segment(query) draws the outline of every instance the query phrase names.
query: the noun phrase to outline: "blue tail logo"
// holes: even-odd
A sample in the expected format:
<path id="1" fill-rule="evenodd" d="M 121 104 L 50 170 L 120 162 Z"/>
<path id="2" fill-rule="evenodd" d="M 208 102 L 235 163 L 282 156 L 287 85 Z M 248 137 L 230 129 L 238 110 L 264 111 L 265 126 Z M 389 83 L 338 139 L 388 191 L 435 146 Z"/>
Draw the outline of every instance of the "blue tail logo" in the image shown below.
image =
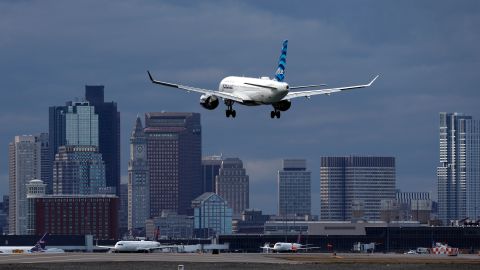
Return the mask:
<path id="1" fill-rule="evenodd" d="M 275 80 L 280 81 L 280 82 L 284 80 L 285 76 L 286 57 L 287 51 L 288 40 L 285 40 L 283 43 L 282 49 L 277 69 L 275 73 Z"/>

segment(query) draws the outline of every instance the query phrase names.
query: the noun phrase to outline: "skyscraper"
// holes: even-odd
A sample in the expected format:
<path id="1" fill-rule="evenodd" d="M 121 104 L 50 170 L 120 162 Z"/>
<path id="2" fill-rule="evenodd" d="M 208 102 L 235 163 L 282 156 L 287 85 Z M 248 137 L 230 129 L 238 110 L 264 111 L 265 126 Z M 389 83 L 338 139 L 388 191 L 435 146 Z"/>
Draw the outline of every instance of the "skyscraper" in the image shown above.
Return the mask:
<path id="1" fill-rule="evenodd" d="M 68 103 L 65 113 L 65 145 L 74 146 L 98 146 L 99 138 L 98 134 L 99 130 L 98 125 L 98 116 L 95 112 L 93 107 L 87 102 L 76 102 L 72 103 Z"/>
<path id="2" fill-rule="evenodd" d="M 215 192 L 215 180 L 219 173 L 220 168 L 223 160 L 222 156 L 206 156 L 202 158 L 202 190 L 201 194 L 205 193 L 206 192 Z"/>
<path id="3" fill-rule="evenodd" d="M 58 147 L 68 145 L 76 145 L 97 146 L 105 163 L 105 167 L 107 186 L 116 190 L 116 194 L 119 195 L 120 175 L 120 114 L 117 110 L 117 104 L 114 102 L 104 102 L 104 86 L 86 86 L 85 101 L 67 102 L 65 106 L 53 106 L 49 108 L 49 133 L 50 159 L 52 163 L 58 151 Z M 45 182 L 47 185 L 47 193 L 51 193 L 52 189 L 52 178 Z"/>
<path id="4" fill-rule="evenodd" d="M 42 166 L 42 139 L 45 135 L 34 136 L 30 135 L 25 135 L 21 136 L 15 136 L 14 141 L 9 144 L 9 228 L 9 232 L 13 234 L 27 234 L 27 202 L 26 197 L 27 193 L 26 184 L 31 180 L 41 178 Z"/>
<path id="5" fill-rule="evenodd" d="M 320 191 L 321 209 L 320 216 L 322 220 L 348 221 L 355 217 L 362 218 L 369 220 L 379 220 L 380 216 L 381 200 L 395 200 L 395 158 L 391 157 L 367 157 L 352 156 L 348 157 L 321 157 L 320 178 Z"/>
<path id="6" fill-rule="evenodd" d="M 85 195 L 94 194 L 102 194 L 106 187 L 105 174 L 105 165 L 102 159 L 102 155 L 98 152 L 98 148 L 95 146 L 80 146 L 60 146 L 53 164 L 53 194 L 81 194 Z"/>
<path id="7" fill-rule="evenodd" d="M 283 170 L 278 172 L 278 216 L 299 215 L 311 215 L 311 172 L 306 170 L 306 160 L 302 159 L 285 159 L 283 162 Z"/>
<path id="8" fill-rule="evenodd" d="M 50 162 L 52 165 L 59 150 L 59 146 L 94 146 L 98 147 L 98 116 L 95 112 L 93 107 L 87 102 L 67 102 L 65 106 L 54 106 L 49 108 L 49 144 Z M 49 180 L 45 179 L 46 191 L 49 194 L 53 192 L 53 175 L 51 175 Z"/>
<path id="9" fill-rule="evenodd" d="M 249 208 L 249 177 L 246 173 L 246 171 L 243 167 L 243 162 L 238 158 L 227 158 L 222 161 L 218 176 L 216 178 L 216 193 L 222 197 L 228 203 L 229 207 L 233 209 L 233 214 L 239 217 L 243 211 Z"/>
<path id="10" fill-rule="evenodd" d="M 36 141 L 39 143 L 40 147 L 40 165 L 41 169 L 40 178 L 44 183 L 47 183 L 52 180 L 52 163 L 49 157 L 50 152 L 49 141 L 49 134 L 47 133 L 42 133 L 37 136 L 36 137 Z"/>
<path id="11" fill-rule="evenodd" d="M 104 85 L 94 86 L 90 86 L 86 85 L 85 97 L 88 102 L 95 108 L 95 112 L 98 116 L 98 142 L 99 150 L 105 163 L 106 186 L 115 188 L 117 196 L 119 196 L 120 178 L 120 112 L 118 112 L 116 102 L 104 102 Z"/>
<path id="12" fill-rule="evenodd" d="M 450 220 L 456 220 L 468 217 L 477 220 L 480 216 L 480 121 L 459 113 L 448 113 L 442 112 L 440 115 L 440 163 L 437 169 L 438 185 L 438 211 L 439 219 L 448 224 Z"/>
<path id="13" fill-rule="evenodd" d="M 137 228 L 144 228 L 146 219 L 150 218 L 150 208 L 149 189 L 150 185 L 149 174 L 149 169 L 147 159 L 147 144 L 140 117 L 137 116 L 136 122 L 130 138 L 130 159 L 128 169 L 128 231 Z"/>
<path id="14" fill-rule="evenodd" d="M 193 212 L 191 206 L 191 201 L 201 194 L 201 135 L 200 114 L 196 113 L 180 113 L 152 112 L 145 115 L 145 132 L 147 143 L 147 159 L 150 171 L 150 217 L 157 217 L 161 215 L 162 210 L 170 210 L 179 214 L 190 214 Z"/>

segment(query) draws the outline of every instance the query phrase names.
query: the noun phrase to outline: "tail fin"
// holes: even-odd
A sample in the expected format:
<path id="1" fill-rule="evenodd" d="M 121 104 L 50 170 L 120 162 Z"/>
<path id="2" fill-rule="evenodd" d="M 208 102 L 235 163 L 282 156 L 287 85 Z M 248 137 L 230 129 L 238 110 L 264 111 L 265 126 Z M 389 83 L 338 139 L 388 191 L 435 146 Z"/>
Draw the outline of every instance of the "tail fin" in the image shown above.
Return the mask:
<path id="1" fill-rule="evenodd" d="M 158 241 L 160 232 L 160 226 L 157 226 L 156 230 L 155 231 L 155 241 Z"/>
<path id="2" fill-rule="evenodd" d="M 48 234 L 49 233 L 45 233 L 39 241 L 37 242 L 36 243 L 34 247 L 32 247 L 31 252 L 40 252 L 45 250 L 46 246 L 46 242 L 45 240 Z"/>
<path id="3" fill-rule="evenodd" d="M 275 80 L 280 82 L 284 80 L 285 76 L 286 57 L 287 51 L 288 40 L 283 41 L 283 45 L 281 53 L 279 60 L 277 69 L 275 73 Z"/>
<path id="4" fill-rule="evenodd" d="M 301 244 L 301 237 L 302 233 L 301 230 L 297 238 L 297 243 L 300 244 Z"/>

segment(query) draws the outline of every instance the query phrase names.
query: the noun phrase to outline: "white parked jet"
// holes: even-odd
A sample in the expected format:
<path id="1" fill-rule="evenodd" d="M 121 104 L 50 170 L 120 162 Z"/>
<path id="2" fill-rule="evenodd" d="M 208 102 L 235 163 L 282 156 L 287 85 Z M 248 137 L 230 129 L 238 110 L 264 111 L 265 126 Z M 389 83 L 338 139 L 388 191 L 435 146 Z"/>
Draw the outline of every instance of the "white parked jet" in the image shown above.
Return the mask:
<path id="1" fill-rule="evenodd" d="M 306 250 L 317 249 L 320 247 L 313 247 L 306 245 L 304 245 L 297 243 L 277 242 L 277 244 L 276 242 L 272 248 L 267 242 L 263 247 L 261 247 L 263 251 L 267 253 L 272 252 L 278 252 L 276 253 L 285 252 L 297 252 L 301 250 Z"/>
<path id="2" fill-rule="evenodd" d="M 160 244 L 159 242 L 155 241 L 139 240 L 141 241 L 120 241 L 116 242 L 115 246 L 112 247 L 108 246 L 99 246 L 97 247 L 109 249 L 110 252 L 118 253 L 123 252 L 137 252 L 148 253 L 152 252 L 156 250 L 160 250 L 165 249 L 170 247 L 172 246 L 165 246 Z"/>
<path id="3" fill-rule="evenodd" d="M 64 249 L 54 248 L 46 248 L 45 239 L 48 234 L 47 233 L 42 236 L 42 237 L 33 247 L 31 246 L 0 246 L 0 254 L 14 254 L 33 253 L 64 253 Z"/>
<path id="4" fill-rule="evenodd" d="M 220 82 L 218 91 L 193 87 L 161 81 L 155 80 L 148 70 L 149 78 L 153 83 L 188 91 L 201 93 L 200 102 L 201 106 L 209 110 L 215 109 L 219 104 L 219 99 L 222 98 L 227 108 L 226 113 L 226 117 L 236 118 L 236 112 L 233 108 L 233 104 L 237 103 L 248 106 L 267 105 L 271 105 L 273 109 L 270 114 L 271 118 L 280 118 L 280 112 L 288 110 L 291 106 L 291 99 L 301 97 L 309 98 L 315 95 L 329 95 L 333 93 L 348 90 L 369 87 L 378 77 L 378 75 L 371 80 L 368 84 L 333 88 L 313 89 L 305 91 L 301 91 L 289 92 L 292 90 L 321 87 L 326 85 L 290 86 L 284 81 L 288 40 L 284 40 L 282 49 L 274 79 L 267 77 L 254 78 L 229 76 L 225 78 Z"/>

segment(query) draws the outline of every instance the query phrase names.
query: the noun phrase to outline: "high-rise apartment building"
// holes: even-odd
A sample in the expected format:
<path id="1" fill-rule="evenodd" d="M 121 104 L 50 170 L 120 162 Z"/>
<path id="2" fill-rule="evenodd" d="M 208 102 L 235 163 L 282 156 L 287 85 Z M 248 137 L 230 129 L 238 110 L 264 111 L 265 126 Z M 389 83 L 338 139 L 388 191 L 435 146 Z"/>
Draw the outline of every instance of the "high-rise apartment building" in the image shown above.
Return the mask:
<path id="1" fill-rule="evenodd" d="M 202 159 L 202 194 L 206 192 L 215 192 L 215 180 L 219 173 L 219 172 L 223 159 L 221 155 L 219 156 L 204 156 Z"/>
<path id="2" fill-rule="evenodd" d="M 218 176 L 216 178 L 216 193 L 224 199 L 232 209 L 235 216 L 240 217 L 243 211 L 249 208 L 249 177 L 246 173 L 243 163 L 239 158 L 227 158 L 222 161 Z"/>
<path id="3" fill-rule="evenodd" d="M 299 216 L 311 214 L 311 172 L 306 170 L 306 159 L 285 159 L 283 162 L 283 170 L 278 171 L 278 215 L 281 216 L 297 215 Z"/>
<path id="4" fill-rule="evenodd" d="M 130 138 L 130 158 L 128 168 L 128 229 L 131 230 L 145 227 L 145 222 L 150 216 L 150 205 L 149 192 L 150 184 L 149 169 L 147 159 L 147 144 L 140 117 L 137 116 L 136 122 Z"/>
<path id="5" fill-rule="evenodd" d="M 106 186 L 115 188 L 117 196 L 119 196 L 120 178 L 120 116 L 120 112 L 118 111 L 116 102 L 104 102 L 104 85 L 92 86 L 87 85 L 85 88 L 85 99 L 95 108 L 95 112 L 98 116 L 98 142 L 99 150 L 105 163 Z"/>
<path id="6" fill-rule="evenodd" d="M 9 144 L 9 229 L 9 233 L 14 234 L 26 234 L 27 230 L 27 205 L 26 196 L 27 194 L 26 185 L 30 180 L 42 178 L 42 172 L 47 170 L 41 166 L 46 166 L 42 159 L 43 154 L 45 154 L 45 144 L 49 144 L 45 141 L 46 133 L 36 136 L 29 135 L 15 136 L 14 141 Z"/>
<path id="7" fill-rule="evenodd" d="M 480 216 L 480 120 L 475 120 L 470 116 L 459 113 L 448 113 L 442 112 L 440 115 L 440 141 L 439 145 L 440 149 L 440 163 L 437 169 L 438 185 L 438 216 L 446 225 L 452 220 L 458 220 L 468 217 L 472 219 L 478 219 Z"/>
<path id="8" fill-rule="evenodd" d="M 357 218 L 369 220 L 380 220 L 381 200 L 395 200 L 395 158 L 391 157 L 369 157 L 351 156 L 349 157 L 321 157 L 320 178 L 320 193 L 321 209 L 320 216 L 322 220 L 347 221 L 353 218 Z"/>
<path id="9" fill-rule="evenodd" d="M 76 146 L 60 146 L 53 163 L 53 194 L 97 194 L 106 193 L 103 191 L 106 186 L 105 175 L 105 165 L 102 159 L 102 155 L 98 152 L 98 148 L 95 146 L 85 146 L 80 145 Z"/>
<path id="10" fill-rule="evenodd" d="M 145 126 L 144 130 L 147 142 L 147 158 L 150 174 L 150 217 L 156 217 L 161 215 L 162 210 L 169 210 L 181 214 L 190 214 L 193 212 L 191 206 L 191 201 L 201 194 L 201 135 L 200 114 L 196 113 L 184 113 L 152 112 L 145 115 Z"/>

